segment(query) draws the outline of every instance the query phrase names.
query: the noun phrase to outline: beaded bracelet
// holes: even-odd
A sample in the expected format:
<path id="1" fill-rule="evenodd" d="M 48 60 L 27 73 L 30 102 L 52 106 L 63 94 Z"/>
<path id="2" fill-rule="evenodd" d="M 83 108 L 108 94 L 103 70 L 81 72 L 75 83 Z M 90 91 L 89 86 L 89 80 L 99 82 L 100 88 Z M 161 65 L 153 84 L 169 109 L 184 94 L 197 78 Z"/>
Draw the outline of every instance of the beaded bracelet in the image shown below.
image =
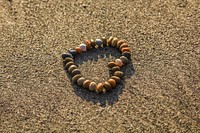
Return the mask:
<path id="1" fill-rule="evenodd" d="M 97 93 L 109 91 L 116 86 L 116 84 L 120 82 L 120 77 L 121 79 L 124 75 L 125 74 L 121 71 L 120 70 L 122 66 L 128 63 L 129 63 L 131 56 L 131 52 L 130 48 L 127 43 L 123 40 L 119 40 L 119 39 L 115 37 L 111 37 L 108 39 L 107 40 L 104 36 L 102 39 L 97 39 L 94 41 L 93 39 L 89 40 L 85 40 L 85 42 L 78 47 L 77 47 L 74 49 L 69 49 L 67 53 L 62 54 L 63 61 L 65 65 L 67 71 L 68 71 L 72 78 L 72 81 L 77 84 L 77 85 L 90 90 L 91 91 L 96 91 Z M 103 83 L 98 83 L 98 84 L 90 80 L 83 77 L 80 70 L 74 62 L 74 56 L 95 48 L 102 47 L 107 47 L 105 46 L 117 47 L 115 48 L 119 49 L 122 54 L 121 54 L 120 58 L 112 62 L 109 62 L 107 66 L 111 69 L 112 74 L 111 78 L 107 81 Z"/>

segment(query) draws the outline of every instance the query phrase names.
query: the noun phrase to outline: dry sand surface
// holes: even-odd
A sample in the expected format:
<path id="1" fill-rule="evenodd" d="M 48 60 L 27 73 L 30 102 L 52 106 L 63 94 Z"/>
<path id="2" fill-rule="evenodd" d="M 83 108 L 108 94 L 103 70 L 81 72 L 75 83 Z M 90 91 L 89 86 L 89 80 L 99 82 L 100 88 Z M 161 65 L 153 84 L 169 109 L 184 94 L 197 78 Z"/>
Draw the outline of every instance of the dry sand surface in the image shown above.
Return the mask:
<path id="1" fill-rule="evenodd" d="M 129 132 L 200 132 L 200 0 L 120 0 L 116 1 L 108 0 L 90 0 L 86 1 L 78 0 L 0 0 L 0 132 L 92 132 L 111 132 L 115 133 L 120 132 L 124 133 Z M 112 92 L 104 94 L 99 94 L 93 93 L 78 87 L 73 83 L 64 70 L 61 55 L 66 50 L 77 46 L 86 39 L 94 38 L 99 38 L 103 36 L 109 37 L 110 35 L 127 40 L 133 50 L 131 58 L 133 62 L 124 67 L 125 77 L 122 81 Z M 118 57 L 120 53 L 112 48 L 102 49 L 104 48 L 81 55 L 76 61 L 83 73 L 83 75 L 96 81 L 104 81 L 108 79 L 109 75 L 109 70 L 105 65 L 111 60 Z"/>

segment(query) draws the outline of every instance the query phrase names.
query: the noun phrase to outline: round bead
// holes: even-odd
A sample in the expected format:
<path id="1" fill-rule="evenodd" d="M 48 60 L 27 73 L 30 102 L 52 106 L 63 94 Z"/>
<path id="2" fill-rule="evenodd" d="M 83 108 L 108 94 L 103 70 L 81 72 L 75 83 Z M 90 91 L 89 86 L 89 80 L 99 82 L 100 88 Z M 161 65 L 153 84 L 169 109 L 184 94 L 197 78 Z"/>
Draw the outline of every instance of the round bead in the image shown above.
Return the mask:
<path id="1" fill-rule="evenodd" d="M 113 79 L 117 82 L 115 83 L 118 83 L 120 82 L 120 78 L 116 76 L 112 76 L 111 79 Z"/>
<path id="2" fill-rule="evenodd" d="M 77 84 L 80 86 L 83 86 L 83 84 L 86 79 L 83 77 L 82 77 L 77 80 Z"/>
<path id="3" fill-rule="evenodd" d="M 119 39 L 115 37 L 112 41 L 111 46 L 116 47 L 117 45 L 117 41 L 118 43 Z"/>
<path id="4" fill-rule="evenodd" d="M 74 62 L 74 60 L 70 57 L 68 57 L 63 60 L 63 61 L 65 64 L 71 61 Z"/>
<path id="5" fill-rule="evenodd" d="M 119 40 L 117 43 L 117 48 L 121 48 L 119 47 L 124 43 L 126 42 L 123 40 Z"/>
<path id="6" fill-rule="evenodd" d="M 91 41 L 91 47 L 94 48 L 95 48 L 95 44 L 96 45 L 94 40 L 93 39 L 89 40 Z"/>
<path id="7" fill-rule="evenodd" d="M 68 68 L 68 72 L 71 73 L 72 73 L 73 70 L 78 68 L 77 67 L 76 65 L 72 65 Z"/>
<path id="8" fill-rule="evenodd" d="M 131 55 L 131 53 L 126 51 L 127 52 L 123 52 L 122 55 L 123 56 L 124 56 L 129 59 L 130 59 Z"/>
<path id="9" fill-rule="evenodd" d="M 115 67 L 113 66 L 118 66 L 114 63 L 116 62 L 109 62 L 107 66 L 110 68 Z"/>
<path id="10" fill-rule="evenodd" d="M 75 49 L 77 53 L 80 53 L 78 54 L 82 53 L 82 51 L 80 47 L 76 47 Z"/>
<path id="11" fill-rule="evenodd" d="M 111 36 L 107 41 L 107 44 L 110 46 L 114 37 Z"/>
<path id="12" fill-rule="evenodd" d="M 83 76 L 80 74 L 78 74 L 72 77 L 72 81 L 75 83 L 77 83 L 77 80 Z"/>
<path id="13" fill-rule="evenodd" d="M 126 51 L 129 52 L 130 52 L 130 48 L 126 47 L 122 48 L 121 51 L 122 53 Z"/>
<path id="14" fill-rule="evenodd" d="M 71 65 L 74 65 L 74 62 L 71 61 L 67 63 L 66 66 L 67 70 Z"/>
<path id="15" fill-rule="evenodd" d="M 107 46 L 107 39 L 104 37 L 102 37 L 102 42 L 104 47 Z"/>
<path id="16" fill-rule="evenodd" d="M 102 43 L 103 43 L 101 39 L 96 39 L 96 45 L 97 43 L 98 47 L 101 47 Z"/>
<path id="17" fill-rule="evenodd" d="M 89 86 L 91 82 L 90 80 L 85 80 L 83 83 L 83 87 L 87 89 L 89 89 Z"/>
<path id="18" fill-rule="evenodd" d="M 91 91 L 95 91 L 97 86 L 98 85 L 94 82 L 91 82 L 89 86 L 89 90 Z"/>
<path id="19" fill-rule="evenodd" d="M 77 53 L 77 51 L 73 49 L 69 49 L 68 52 L 73 55 L 76 55 Z"/>
<path id="20" fill-rule="evenodd" d="M 116 71 L 120 71 L 120 67 L 119 66 L 116 66 L 112 67 L 111 71 L 114 73 Z"/>
<path id="21" fill-rule="evenodd" d="M 85 42 L 87 50 L 91 49 L 91 41 L 89 40 L 85 40 Z"/>
<path id="22" fill-rule="evenodd" d="M 68 53 L 64 53 L 63 55 L 62 53 L 62 58 L 64 59 L 68 57 L 73 58 L 72 54 Z"/>
<path id="23" fill-rule="evenodd" d="M 102 92 L 103 92 L 104 86 L 102 83 L 99 83 L 96 88 L 96 92 L 99 92 L 97 93 Z"/>
<path id="24" fill-rule="evenodd" d="M 80 44 L 80 46 L 78 46 L 82 49 L 81 50 L 85 52 L 86 51 L 88 50 L 86 49 L 86 47 L 87 49 L 86 44 Z"/>
<path id="25" fill-rule="evenodd" d="M 120 47 L 120 49 L 127 47 L 128 47 L 128 44 L 127 43 L 123 43 Z"/>
<path id="26" fill-rule="evenodd" d="M 82 74 L 81 73 L 79 69 L 74 69 L 71 73 L 71 75 L 72 77 L 78 74 Z"/>
<path id="27" fill-rule="evenodd" d="M 116 71 L 115 73 L 114 71 L 114 76 L 116 76 L 120 78 L 122 78 L 124 75 L 125 74 L 121 71 Z"/>
<path id="28" fill-rule="evenodd" d="M 104 84 L 104 88 L 108 91 L 112 89 L 112 87 L 110 83 L 106 82 Z"/>
<path id="29" fill-rule="evenodd" d="M 123 66 L 122 60 L 120 59 L 116 59 L 115 62 L 115 64 L 121 67 L 122 66 Z"/>
<path id="30" fill-rule="evenodd" d="M 116 85 L 116 81 L 113 79 L 109 79 L 108 82 L 112 87 L 113 89 Z"/>
<path id="31" fill-rule="evenodd" d="M 129 62 L 128 58 L 124 57 L 126 56 L 121 56 L 120 58 L 124 64 L 130 63 Z"/>

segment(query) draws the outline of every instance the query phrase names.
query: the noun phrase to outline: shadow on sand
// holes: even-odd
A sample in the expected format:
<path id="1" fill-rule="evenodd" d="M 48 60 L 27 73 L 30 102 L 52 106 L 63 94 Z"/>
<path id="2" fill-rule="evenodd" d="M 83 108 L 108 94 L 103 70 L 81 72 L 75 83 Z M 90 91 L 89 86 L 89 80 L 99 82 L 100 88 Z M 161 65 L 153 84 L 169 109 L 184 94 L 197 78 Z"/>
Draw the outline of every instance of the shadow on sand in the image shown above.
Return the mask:
<path id="1" fill-rule="evenodd" d="M 135 71 L 131 60 L 130 63 L 125 65 L 121 69 L 124 73 L 125 77 L 121 79 L 121 81 L 112 91 L 104 93 L 97 94 L 96 92 L 91 92 L 88 90 L 84 89 L 76 84 L 72 82 L 71 81 L 71 85 L 73 88 L 75 93 L 84 100 L 88 101 L 92 101 L 94 104 L 98 104 L 102 107 L 104 107 L 107 105 L 105 104 L 112 105 L 118 100 L 118 96 L 122 93 L 123 89 L 125 86 L 125 80 L 126 78 L 130 78 L 134 73 Z M 98 61 L 99 58 L 104 57 L 108 58 L 111 56 L 118 58 L 122 55 L 121 54 L 116 48 L 110 47 L 106 47 L 102 48 L 94 49 L 91 50 L 81 54 L 74 57 L 75 63 L 78 66 L 82 64 L 83 62 L 87 62 L 88 60 L 97 61 Z M 68 78 L 71 80 L 72 78 L 68 72 L 65 67 L 65 64 L 63 64 L 64 69 L 67 74 Z"/>

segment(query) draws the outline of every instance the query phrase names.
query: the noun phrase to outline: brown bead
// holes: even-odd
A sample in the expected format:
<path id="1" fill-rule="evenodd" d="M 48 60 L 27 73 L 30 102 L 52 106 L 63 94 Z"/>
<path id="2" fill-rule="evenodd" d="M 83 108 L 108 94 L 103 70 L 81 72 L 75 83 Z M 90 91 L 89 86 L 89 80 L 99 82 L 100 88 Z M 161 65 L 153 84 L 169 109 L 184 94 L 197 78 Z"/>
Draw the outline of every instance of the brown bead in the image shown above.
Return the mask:
<path id="1" fill-rule="evenodd" d="M 80 53 L 78 54 L 82 53 L 82 51 L 80 47 L 76 47 L 75 49 L 77 53 Z"/>
<path id="2" fill-rule="evenodd" d="M 117 82 L 115 83 L 118 83 L 120 82 L 120 78 L 116 76 L 112 76 L 111 79 L 113 79 Z"/>
<path id="3" fill-rule="evenodd" d="M 68 68 L 68 72 L 71 73 L 72 73 L 73 70 L 78 68 L 77 67 L 76 65 L 72 65 Z"/>
<path id="4" fill-rule="evenodd" d="M 91 91 L 95 91 L 97 86 L 98 85 L 94 82 L 91 82 L 89 86 L 89 90 Z"/>
<path id="5" fill-rule="evenodd" d="M 120 78 L 122 78 L 124 75 L 125 74 L 121 71 L 116 71 L 115 73 L 114 71 L 114 76 L 116 76 Z"/>
<path id="6" fill-rule="evenodd" d="M 71 75 L 72 77 L 78 74 L 82 74 L 81 73 L 79 69 L 74 69 L 71 73 Z"/>
<path id="7" fill-rule="evenodd" d="M 90 41 L 91 41 L 91 47 L 94 48 L 95 48 L 96 43 L 95 42 L 92 38 Z"/>
<path id="8" fill-rule="evenodd" d="M 102 37 L 102 42 L 104 47 L 107 46 L 107 39 L 104 37 Z"/>
<path id="9" fill-rule="evenodd" d="M 108 82 L 112 87 L 113 89 L 116 85 L 116 81 L 113 79 L 109 79 Z"/>
<path id="10" fill-rule="evenodd" d="M 112 89 L 112 87 L 110 83 L 106 82 L 104 84 L 104 88 L 108 91 Z"/>
<path id="11" fill-rule="evenodd" d="M 77 84 L 80 86 L 83 86 L 83 83 L 86 79 L 83 77 L 82 77 L 77 80 Z"/>
<path id="12" fill-rule="evenodd" d="M 104 87 L 102 83 L 99 83 L 96 88 L 96 92 L 99 92 L 97 93 L 102 92 L 103 92 Z"/>
<path id="13" fill-rule="evenodd" d="M 91 41 L 89 40 L 85 40 L 85 45 L 86 43 L 87 50 L 91 49 Z"/>
<path id="14" fill-rule="evenodd" d="M 116 47 L 117 43 L 119 40 L 119 39 L 115 37 L 112 41 L 111 46 Z"/>
<path id="15" fill-rule="evenodd" d="M 119 47 L 124 43 L 126 42 L 123 40 L 119 40 L 117 43 L 117 48 L 121 48 Z"/>
<path id="16" fill-rule="evenodd" d="M 118 65 L 114 62 L 109 62 L 107 66 L 110 68 L 115 67 L 113 66 L 117 66 Z"/>
<path id="17" fill-rule="evenodd" d="M 63 61 L 65 64 L 71 61 L 74 62 L 74 60 L 72 58 L 68 57 L 63 60 Z"/>
<path id="18" fill-rule="evenodd" d="M 85 80 L 83 83 L 83 87 L 87 89 L 89 89 L 89 86 L 91 82 L 90 80 Z"/>
<path id="19" fill-rule="evenodd" d="M 124 57 L 126 56 L 121 56 L 120 58 L 124 64 L 130 63 L 129 62 L 128 58 Z"/>
<path id="20" fill-rule="evenodd" d="M 113 66 L 111 70 L 114 74 L 115 71 L 119 71 L 120 69 L 120 67 L 118 66 L 114 66 L 114 68 Z"/>
<path id="21" fill-rule="evenodd" d="M 128 52 L 132 52 L 131 51 L 129 47 L 124 47 L 126 48 L 122 48 L 121 51 L 122 53 L 126 51 Z"/>
<path id="22" fill-rule="evenodd" d="M 66 66 L 67 70 L 71 65 L 74 65 L 74 62 L 71 61 L 67 63 Z"/>
<path id="23" fill-rule="evenodd" d="M 109 46 L 110 46 L 114 37 L 111 36 L 108 40 L 107 43 Z"/>
<path id="24" fill-rule="evenodd" d="M 127 43 L 123 43 L 120 47 L 120 49 L 127 47 L 128 47 L 128 44 Z"/>
<path id="25" fill-rule="evenodd" d="M 77 80 L 83 76 L 80 74 L 76 74 L 78 75 L 73 76 L 72 81 L 75 83 L 77 83 Z"/>

